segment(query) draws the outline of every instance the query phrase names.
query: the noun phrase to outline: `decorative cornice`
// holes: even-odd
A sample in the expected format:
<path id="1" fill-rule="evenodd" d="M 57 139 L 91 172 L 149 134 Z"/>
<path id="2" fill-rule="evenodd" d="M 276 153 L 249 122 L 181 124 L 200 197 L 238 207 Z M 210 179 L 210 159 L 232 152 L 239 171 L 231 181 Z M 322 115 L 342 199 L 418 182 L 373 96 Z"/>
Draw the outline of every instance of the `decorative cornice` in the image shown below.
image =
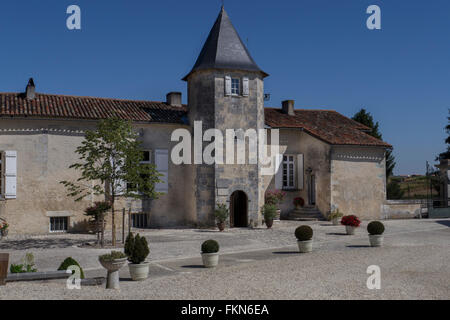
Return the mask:
<path id="1" fill-rule="evenodd" d="M 0 134 L 50 134 L 54 133 L 63 134 L 69 134 L 82 135 L 86 134 L 84 130 L 73 129 L 51 128 L 0 128 Z"/>

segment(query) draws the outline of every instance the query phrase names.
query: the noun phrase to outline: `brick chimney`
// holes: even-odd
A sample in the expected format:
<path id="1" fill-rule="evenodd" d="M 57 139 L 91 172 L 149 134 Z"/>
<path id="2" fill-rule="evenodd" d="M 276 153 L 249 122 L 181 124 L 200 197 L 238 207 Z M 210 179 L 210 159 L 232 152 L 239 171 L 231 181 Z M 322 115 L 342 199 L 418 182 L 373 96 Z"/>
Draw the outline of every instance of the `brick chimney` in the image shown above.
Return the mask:
<path id="1" fill-rule="evenodd" d="M 182 106 L 182 93 L 180 92 L 171 92 L 166 95 L 166 102 L 168 105 L 175 106 Z"/>
<path id="2" fill-rule="evenodd" d="M 35 86 L 33 78 L 30 78 L 28 83 L 26 87 L 26 93 L 25 91 L 26 97 L 27 99 L 31 100 L 35 98 Z"/>
<path id="3" fill-rule="evenodd" d="M 295 114 L 294 109 L 294 105 L 295 101 L 293 100 L 286 100 L 282 102 L 282 112 L 285 114 L 289 114 L 287 115 L 294 116 Z"/>

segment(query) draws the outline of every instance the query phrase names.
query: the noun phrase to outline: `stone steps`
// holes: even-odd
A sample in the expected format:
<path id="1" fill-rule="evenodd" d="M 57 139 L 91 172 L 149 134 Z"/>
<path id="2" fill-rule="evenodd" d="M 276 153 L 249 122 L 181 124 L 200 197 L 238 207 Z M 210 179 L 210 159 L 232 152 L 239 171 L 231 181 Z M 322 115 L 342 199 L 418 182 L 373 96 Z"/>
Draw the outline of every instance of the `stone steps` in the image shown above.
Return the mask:
<path id="1" fill-rule="evenodd" d="M 301 221 L 317 221 L 324 220 L 324 218 L 319 210 L 315 207 L 304 207 L 299 209 L 295 209 L 289 213 L 288 218 L 288 220 Z"/>

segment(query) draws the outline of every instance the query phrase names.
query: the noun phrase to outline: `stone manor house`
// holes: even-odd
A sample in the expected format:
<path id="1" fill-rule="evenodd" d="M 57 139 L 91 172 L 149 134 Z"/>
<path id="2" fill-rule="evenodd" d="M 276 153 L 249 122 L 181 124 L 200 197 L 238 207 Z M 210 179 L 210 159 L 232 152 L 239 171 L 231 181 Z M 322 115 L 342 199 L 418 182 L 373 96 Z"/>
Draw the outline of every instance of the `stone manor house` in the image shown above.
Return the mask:
<path id="1" fill-rule="evenodd" d="M 183 80 L 187 82 L 188 105 L 182 105 L 181 93 L 170 92 L 165 102 L 123 100 L 38 93 L 31 79 L 24 93 L 0 93 L 0 143 L 1 161 L 0 216 L 9 222 L 11 234 L 41 234 L 82 229 L 86 219 L 82 211 L 96 200 L 87 198 L 80 202 L 74 202 L 59 181 L 76 179 L 76 172 L 67 168 L 78 160 L 74 149 L 82 142 L 85 129 L 95 129 L 97 120 L 114 116 L 132 121 L 142 140 L 146 156 L 144 160 L 155 164 L 164 181 L 156 186 L 157 190 L 164 193 L 159 199 L 151 201 L 122 200 L 118 207 L 133 208 L 133 227 L 214 226 L 214 209 L 217 202 L 229 204 L 230 211 L 230 227 L 254 227 L 262 224 L 261 210 L 267 190 L 283 189 L 288 195 L 281 207 L 283 217 L 288 216 L 293 207 L 292 200 L 301 195 L 309 208 L 314 208 L 325 217 L 336 208 L 347 214 L 355 214 L 364 219 L 380 218 L 386 198 L 385 151 L 390 145 L 367 134 L 368 128 L 332 110 L 299 110 L 294 108 L 294 100 L 283 101 L 281 108 L 264 108 L 264 80 L 268 75 L 257 66 L 233 26 L 223 7 L 192 70 Z M 216 128 L 223 132 L 227 129 L 279 129 L 280 137 L 281 162 L 274 176 L 261 176 L 261 166 L 257 164 L 229 165 L 184 164 L 176 165 L 170 160 L 171 149 L 179 142 L 171 142 L 171 133 L 178 128 L 186 128 L 192 132 L 194 121 L 203 121 L 203 129 Z"/>

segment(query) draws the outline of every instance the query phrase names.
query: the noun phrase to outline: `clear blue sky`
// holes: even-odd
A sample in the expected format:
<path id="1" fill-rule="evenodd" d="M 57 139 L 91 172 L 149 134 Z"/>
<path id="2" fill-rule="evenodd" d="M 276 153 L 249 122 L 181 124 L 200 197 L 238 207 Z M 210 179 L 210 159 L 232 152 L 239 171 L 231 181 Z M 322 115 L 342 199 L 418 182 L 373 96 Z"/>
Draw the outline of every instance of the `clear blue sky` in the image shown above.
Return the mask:
<path id="1" fill-rule="evenodd" d="M 265 105 L 276 107 L 285 99 L 295 99 L 297 107 L 334 109 L 350 117 L 363 106 L 379 121 L 384 139 L 394 145 L 397 164 L 395 174 L 423 173 L 426 160 L 433 161 L 436 155 L 445 149 L 444 141 L 447 111 L 450 105 L 450 0 L 375 1 L 357 0 L 225 0 L 225 7 L 242 38 L 246 42 L 253 57 L 260 67 L 271 75 L 265 81 L 265 93 L 271 93 L 271 100 Z M 98 0 L 43 0 L 39 1 L 19 0 L 2 0 L 0 4 L 0 92 L 17 92 L 23 90 L 29 77 L 34 77 L 38 92 L 90 96 L 154 100 L 163 101 L 168 91 L 182 91 L 186 100 L 186 83 L 180 80 L 191 68 L 220 10 L 221 0 L 167 0 L 163 1 L 143 0 L 114 1 Z M 80 5 L 82 12 L 82 31 L 69 31 L 66 27 L 66 8 L 72 4 Z M 366 8 L 372 4 L 380 5 L 382 12 L 382 31 L 369 31 L 366 27 Z"/>

